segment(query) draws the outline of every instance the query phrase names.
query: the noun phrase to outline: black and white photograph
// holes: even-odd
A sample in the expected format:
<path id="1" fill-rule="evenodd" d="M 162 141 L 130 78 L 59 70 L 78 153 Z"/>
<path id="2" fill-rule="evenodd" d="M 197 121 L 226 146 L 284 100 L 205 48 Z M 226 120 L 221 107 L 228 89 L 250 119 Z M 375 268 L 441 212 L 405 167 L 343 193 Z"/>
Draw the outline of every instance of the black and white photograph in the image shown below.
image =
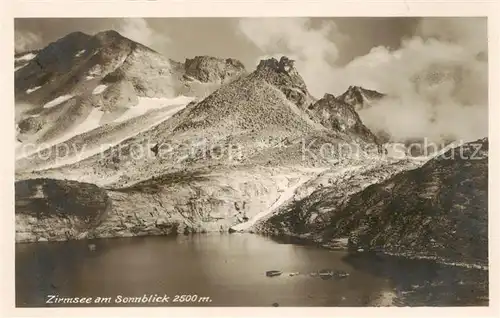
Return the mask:
<path id="1" fill-rule="evenodd" d="M 361 17 L 116 17 L 103 18 L 19 17 L 14 19 L 14 86 L 15 136 L 15 304 L 16 308 L 69 307 L 489 307 L 488 173 L 489 127 L 488 17 L 374 17 Z"/>

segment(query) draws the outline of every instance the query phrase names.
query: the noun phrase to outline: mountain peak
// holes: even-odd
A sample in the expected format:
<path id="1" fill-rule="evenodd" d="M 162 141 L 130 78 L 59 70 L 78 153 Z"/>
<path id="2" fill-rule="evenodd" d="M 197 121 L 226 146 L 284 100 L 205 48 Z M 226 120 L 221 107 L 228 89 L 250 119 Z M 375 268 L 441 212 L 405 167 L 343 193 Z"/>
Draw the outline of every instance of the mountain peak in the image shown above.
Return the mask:
<path id="1" fill-rule="evenodd" d="M 63 55 L 65 50 L 70 50 L 79 49 L 85 46 L 92 37 L 92 36 L 82 32 L 77 31 L 68 34 L 61 38 L 51 43 L 45 48 L 40 50 L 41 55 L 39 56 L 43 58 L 44 55 L 48 55 L 47 57 L 49 58 L 54 55 L 59 55 L 57 56 Z"/>
<path id="2" fill-rule="evenodd" d="M 134 40 L 124 36 L 115 30 L 111 30 L 107 30 L 99 32 L 93 35 L 92 40 L 94 46 L 99 48 L 106 47 L 112 47 L 116 48 L 120 47 L 127 50 L 137 48 L 155 53 L 159 53 L 149 47 L 139 42 L 134 41 Z"/>
<path id="3" fill-rule="evenodd" d="M 336 131 L 349 132 L 367 142 L 375 144 L 379 144 L 379 142 L 375 135 L 363 124 L 361 119 L 353 106 L 340 100 L 333 95 L 328 93 L 326 93 L 323 98 L 317 101 L 309 107 L 309 111 L 314 115 L 323 126 Z"/>
<path id="4" fill-rule="evenodd" d="M 286 56 L 282 56 L 279 61 L 274 57 L 267 59 L 261 60 L 257 67 L 257 71 L 263 72 L 268 71 L 272 71 L 278 73 L 286 74 L 292 76 L 300 76 L 294 66 L 295 61 L 290 59 Z"/>
<path id="5" fill-rule="evenodd" d="M 380 93 L 374 90 L 366 89 L 360 86 L 354 86 L 350 85 L 344 93 L 339 96 L 338 95 L 338 99 L 353 106 L 356 110 L 360 110 L 367 107 L 370 107 L 372 102 L 377 101 L 385 97 L 385 94 Z"/>
<path id="6" fill-rule="evenodd" d="M 95 34 L 94 37 L 98 38 L 99 39 L 112 39 L 123 38 L 123 37 L 120 33 L 115 30 L 104 30 L 106 31 L 102 31 Z"/>
<path id="7" fill-rule="evenodd" d="M 294 61 L 283 55 L 279 60 L 272 58 L 261 60 L 258 65 L 252 76 L 258 78 L 262 79 L 280 89 L 289 100 L 302 107 L 310 103 L 313 99 L 309 92 L 303 79 L 294 66 Z"/>
<path id="8" fill-rule="evenodd" d="M 64 37 L 62 38 L 83 38 L 87 39 L 91 37 L 91 36 L 83 32 L 79 31 L 75 31 L 68 34 Z"/>

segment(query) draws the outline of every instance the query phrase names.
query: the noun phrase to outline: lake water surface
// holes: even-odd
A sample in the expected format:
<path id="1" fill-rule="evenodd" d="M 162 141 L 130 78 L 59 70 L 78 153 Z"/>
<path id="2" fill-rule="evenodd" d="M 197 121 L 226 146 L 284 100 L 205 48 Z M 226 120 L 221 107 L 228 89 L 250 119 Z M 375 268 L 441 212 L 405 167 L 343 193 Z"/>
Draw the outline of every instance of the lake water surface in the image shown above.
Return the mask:
<path id="1" fill-rule="evenodd" d="M 72 306 L 67 304 L 48 304 L 49 295 L 61 297 L 90 297 L 94 301 L 97 297 L 110 298 L 112 302 L 96 304 L 79 304 L 78 306 L 311 306 L 351 306 L 398 305 L 427 306 L 488 305 L 488 271 L 462 269 L 439 265 L 425 261 L 413 261 L 362 254 L 350 255 L 342 251 L 332 251 L 313 246 L 280 243 L 269 238 L 251 234 L 208 234 L 171 237 L 141 237 L 62 242 L 47 242 L 16 244 L 16 302 L 18 307 L 51 306 Z M 315 274 L 323 269 L 341 270 L 351 274 L 346 278 L 323 279 Z M 148 297 L 156 295 L 160 298 L 169 297 L 169 302 L 123 303 L 128 297 Z M 264 274 L 269 270 L 279 270 L 283 272 L 282 276 L 268 277 Z M 88 244 L 95 244 L 95 250 L 89 249 Z M 294 277 L 289 274 L 299 272 Z"/>

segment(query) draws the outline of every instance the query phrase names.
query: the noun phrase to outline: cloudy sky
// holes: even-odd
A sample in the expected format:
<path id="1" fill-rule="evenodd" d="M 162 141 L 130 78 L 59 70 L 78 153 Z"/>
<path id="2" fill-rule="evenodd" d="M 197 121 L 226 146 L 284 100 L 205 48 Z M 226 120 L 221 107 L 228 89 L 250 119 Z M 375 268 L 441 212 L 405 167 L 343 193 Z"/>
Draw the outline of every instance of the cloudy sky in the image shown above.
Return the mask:
<path id="1" fill-rule="evenodd" d="M 24 18 L 15 20 L 16 42 L 16 50 L 24 50 L 32 48 L 42 47 L 73 31 L 81 31 L 89 34 L 93 34 L 103 30 L 114 29 L 161 52 L 176 60 L 180 60 L 197 55 L 205 55 L 225 56 L 239 58 L 246 65 L 253 65 L 255 58 L 262 54 L 261 48 L 245 36 L 249 24 L 257 25 L 274 21 L 289 27 L 297 23 L 300 19 L 252 19 L 244 20 L 236 18 L 158 18 L 132 19 L 110 18 L 106 19 L 84 18 L 77 19 L 69 18 Z M 339 52 L 338 63 L 346 63 L 354 57 L 368 53 L 372 47 L 381 45 L 395 48 L 399 46 L 402 38 L 412 36 L 417 28 L 420 18 L 313 18 L 300 25 L 301 29 L 311 28 L 311 34 L 323 27 L 327 29 L 322 37 L 334 43 L 342 48 Z M 251 21 L 243 25 L 242 21 Z M 299 35 L 307 36 L 308 32 Z"/>
<path id="2" fill-rule="evenodd" d="M 130 38 L 146 45 L 169 57 L 179 61 L 198 55 L 206 55 L 237 58 L 243 62 L 248 69 L 252 70 L 261 58 L 285 54 L 295 59 L 297 67 L 313 95 L 320 97 L 327 92 L 340 95 L 349 85 L 359 85 L 397 97 L 381 106 L 361 113 L 362 119 L 372 127 L 381 126 L 400 138 L 425 136 L 444 137 L 450 135 L 469 140 L 487 135 L 488 77 L 487 18 L 393 18 L 146 18 L 121 19 L 25 18 L 15 20 L 15 43 L 16 51 L 40 48 L 72 31 L 80 31 L 91 34 L 104 30 L 113 29 Z"/>

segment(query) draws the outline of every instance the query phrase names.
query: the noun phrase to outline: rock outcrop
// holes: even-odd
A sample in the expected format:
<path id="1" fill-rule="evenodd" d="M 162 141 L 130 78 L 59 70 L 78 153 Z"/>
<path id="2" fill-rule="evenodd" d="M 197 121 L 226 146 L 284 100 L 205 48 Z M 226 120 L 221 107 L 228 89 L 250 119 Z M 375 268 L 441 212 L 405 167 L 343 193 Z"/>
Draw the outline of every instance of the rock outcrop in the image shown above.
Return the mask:
<path id="1" fill-rule="evenodd" d="M 328 241 L 324 240 L 323 236 L 326 230 L 331 224 L 331 220 L 352 196 L 360 192 L 369 186 L 383 181 L 402 171 L 418 167 L 418 163 L 407 160 L 393 160 L 386 162 L 351 162 L 351 165 L 333 167 L 325 171 L 296 190 L 294 196 L 275 210 L 273 214 L 257 223 L 251 230 L 267 235 L 282 237 L 290 237 L 312 241 L 321 244 L 326 244 L 332 248 L 347 247 L 347 237 L 340 236 Z"/>
<path id="2" fill-rule="evenodd" d="M 15 187 L 16 238 L 16 242 L 26 242 L 77 239 L 85 237 L 87 233 L 97 227 L 111 209 L 111 202 L 105 191 L 94 185 L 75 181 L 46 179 L 31 179 L 16 182 Z"/>
<path id="3" fill-rule="evenodd" d="M 488 265 L 488 139 L 483 139 L 454 148 L 431 160 L 419 169 L 404 172 L 386 181 L 369 188 L 353 197 L 345 208 L 340 211 L 335 228 L 325 234 L 327 238 L 338 233 L 349 234 L 352 247 L 370 250 L 379 249 L 399 255 L 436 258 L 451 262 L 459 262 L 484 265 Z"/>
<path id="4" fill-rule="evenodd" d="M 379 140 L 362 122 L 358 114 L 353 106 L 338 99 L 334 95 L 326 93 L 323 98 L 310 105 L 308 108 L 321 124 L 326 127 L 335 131 L 345 132 L 356 136 L 364 142 L 372 143 L 375 146 L 380 146 Z"/>
<path id="5" fill-rule="evenodd" d="M 294 66 L 294 61 L 285 56 L 282 56 L 279 61 L 274 58 L 263 60 L 260 61 L 255 72 L 251 76 L 265 80 L 268 83 L 280 89 L 287 98 L 298 106 L 304 108 L 314 101 L 314 99 L 310 94 L 303 79 Z"/>
<path id="6" fill-rule="evenodd" d="M 185 76 L 205 83 L 209 82 L 218 83 L 227 83 L 242 75 L 246 72 L 244 65 L 238 60 L 230 58 L 219 58 L 207 56 L 197 56 L 192 59 L 188 59 L 184 62 Z"/>
<path id="7" fill-rule="evenodd" d="M 326 245 L 333 243 L 339 239 L 349 237 L 349 245 L 353 250 L 378 251 L 411 257 L 430 258 L 446 262 L 488 265 L 488 139 L 482 139 L 449 150 L 443 154 L 430 160 L 420 168 L 401 172 L 385 180 L 369 185 L 360 191 L 359 183 L 375 178 L 379 178 L 383 175 L 377 170 L 368 171 L 368 178 L 366 173 L 357 174 L 344 179 L 334 179 L 332 185 L 328 185 L 280 209 L 277 214 L 257 225 L 255 231 L 276 235 L 292 235 L 308 238 Z M 345 190 L 351 188 L 353 183 L 359 187 L 353 191 Z"/>

